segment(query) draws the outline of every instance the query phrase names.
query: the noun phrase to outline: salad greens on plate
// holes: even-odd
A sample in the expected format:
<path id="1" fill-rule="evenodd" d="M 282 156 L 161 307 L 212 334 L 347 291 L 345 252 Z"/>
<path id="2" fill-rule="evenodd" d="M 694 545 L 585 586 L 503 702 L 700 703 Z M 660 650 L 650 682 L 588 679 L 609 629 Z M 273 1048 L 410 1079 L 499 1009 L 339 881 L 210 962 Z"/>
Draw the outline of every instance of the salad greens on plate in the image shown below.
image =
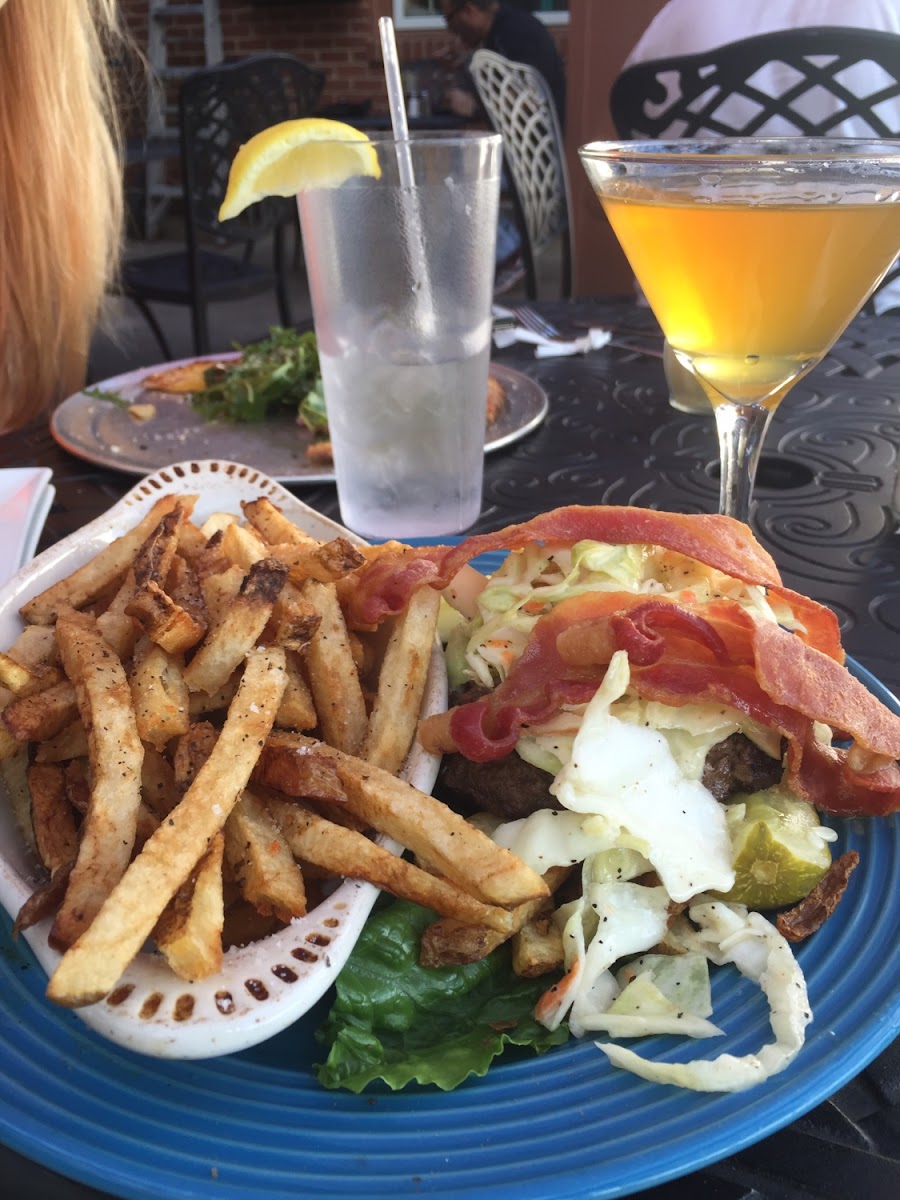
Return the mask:
<path id="1" fill-rule="evenodd" d="M 211 361 L 203 373 L 205 387 L 187 391 L 191 407 L 207 420 L 237 423 L 257 423 L 282 415 L 292 415 L 318 439 L 328 439 L 328 426 L 315 332 L 271 326 L 268 338 L 245 345 L 235 344 L 234 349 L 241 356 L 231 361 Z M 87 388 L 84 394 L 129 409 L 133 402 L 118 392 L 100 388 Z"/>
<path id="2" fill-rule="evenodd" d="M 298 415 L 314 434 L 328 434 L 315 332 L 311 331 L 300 333 L 291 329 L 272 327 L 268 338 L 245 346 L 236 346 L 242 355 L 236 362 L 212 365 L 206 373 L 207 389 L 193 393 L 191 401 L 193 408 L 207 419 L 240 422 L 256 422 L 287 412 Z"/>

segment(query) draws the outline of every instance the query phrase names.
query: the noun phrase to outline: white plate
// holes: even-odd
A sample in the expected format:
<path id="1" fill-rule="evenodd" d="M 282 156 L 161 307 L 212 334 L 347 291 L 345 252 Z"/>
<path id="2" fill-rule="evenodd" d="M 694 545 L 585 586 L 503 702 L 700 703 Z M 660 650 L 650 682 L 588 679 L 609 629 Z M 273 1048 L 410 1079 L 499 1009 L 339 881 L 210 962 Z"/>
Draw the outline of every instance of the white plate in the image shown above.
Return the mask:
<path id="1" fill-rule="evenodd" d="M 49 468 L 12 468 L 0 470 L 0 584 L 4 583 L 17 568 L 31 558 L 55 493 L 50 484 L 52 473 Z"/>
<path id="2" fill-rule="evenodd" d="M 207 421 L 194 412 L 185 398 L 143 389 L 143 380 L 150 374 L 197 360 L 187 359 L 130 372 L 93 385 L 91 389 L 117 393 L 130 402 L 137 399 L 156 405 L 156 415 L 145 423 L 134 420 L 121 405 L 80 392 L 69 397 L 53 412 L 50 425 L 52 435 L 63 448 L 89 462 L 134 475 L 144 475 L 188 456 L 246 462 L 282 483 L 309 484 L 334 482 L 334 469 L 310 464 L 305 455 L 312 436 L 290 416 L 249 424 Z M 503 385 L 508 400 L 498 420 L 487 429 L 485 450 L 488 454 L 518 441 L 541 424 L 548 410 L 548 397 L 539 384 L 519 371 L 493 363 L 489 371 Z M 237 355 L 210 356 L 210 361 L 227 361 Z"/>
<path id="3" fill-rule="evenodd" d="M 283 930 L 249 946 L 227 950 L 222 972 L 206 980 L 188 983 L 175 977 L 158 954 L 140 953 L 107 999 L 77 1011 L 84 1021 L 107 1038 L 142 1053 L 167 1058 L 208 1058 L 247 1048 L 273 1036 L 304 1014 L 325 992 L 345 962 L 379 892 L 369 884 L 345 880 L 325 902 Z M 342 534 L 360 545 L 360 539 L 299 501 L 278 484 L 253 468 L 215 460 L 178 463 L 143 480 L 109 511 L 28 563 L 0 591 L 0 648 L 9 646 L 23 626 L 17 610 L 24 602 L 77 567 L 140 520 L 160 496 L 168 492 L 200 493 L 194 516 L 199 522 L 214 511 L 240 512 L 240 501 L 266 496 L 302 528 L 322 541 Z M 0 902 L 13 917 L 32 892 L 40 876 L 37 864 L 25 847 L 7 804 L 0 804 Z M 436 643 L 422 708 L 423 715 L 446 707 L 446 678 L 442 653 Z M 415 745 L 402 775 L 420 789 L 431 791 L 439 760 Z M 60 958 L 47 944 L 48 919 L 24 934 L 44 969 L 51 974 Z M 397 844 L 382 838 L 382 844 L 397 852 Z"/>

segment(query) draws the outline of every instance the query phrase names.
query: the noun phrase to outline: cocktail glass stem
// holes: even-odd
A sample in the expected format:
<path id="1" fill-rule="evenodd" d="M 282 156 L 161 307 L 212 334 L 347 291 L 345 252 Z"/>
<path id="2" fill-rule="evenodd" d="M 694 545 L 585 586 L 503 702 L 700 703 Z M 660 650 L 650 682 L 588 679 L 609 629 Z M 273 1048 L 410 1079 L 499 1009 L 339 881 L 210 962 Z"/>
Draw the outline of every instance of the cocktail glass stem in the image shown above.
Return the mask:
<path id="1" fill-rule="evenodd" d="M 760 452 L 773 411 L 760 405 L 740 405 L 732 403 L 719 403 L 714 406 L 721 463 L 719 512 L 747 523 L 755 475 Z"/>

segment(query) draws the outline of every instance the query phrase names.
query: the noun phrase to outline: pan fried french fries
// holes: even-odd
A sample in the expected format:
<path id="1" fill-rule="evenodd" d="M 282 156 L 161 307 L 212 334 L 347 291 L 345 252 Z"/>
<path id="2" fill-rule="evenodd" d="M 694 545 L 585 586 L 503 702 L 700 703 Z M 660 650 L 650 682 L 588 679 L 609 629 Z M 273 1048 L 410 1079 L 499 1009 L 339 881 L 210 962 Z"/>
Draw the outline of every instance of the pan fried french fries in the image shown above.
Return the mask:
<path id="1" fill-rule="evenodd" d="M 271 728 L 284 684 L 284 652 L 278 647 L 258 650 L 248 656 L 241 682 L 214 749 L 177 807 L 169 814 L 133 861 L 94 919 L 62 959 L 48 985 L 47 995 L 59 1003 L 74 1006 L 96 1002 L 109 992 L 148 937 L 167 903 L 182 885 L 228 817 L 247 782 L 258 751 Z"/>
<path id="2" fill-rule="evenodd" d="M 58 948 L 68 948 L 90 924 L 106 898 L 128 866 L 135 840 L 143 753 L 124 667 L 97 630 L 95 619 L 73 611 L 60 617 L 55 628 L 63 667 L 73 685 L 79 713 L 87 733 L 91 778 L 91 799 L 82 829 L 78 852 L 65 897 L 51 931 L 51 942 Z"/>
<path id="3" fill-rule="evenodd" d="M 130 531 L 103 548 L 96 556 L 83 566 L 26 603 L 20 612 L 25 620 L 35 624 L 53 624 L 62 606 L 80 609 L 124 577 L 133 564 L 135 554 L 157 527 L 164 516 L 176 508 L 185 516 L 192 512 L 197 496 L 162 496 L 146 516 Z"/>
<path id="4" fill-rule="evenodd" d="M 90 1005 L 109 993 L 149 937 L 178 978 L 200 979 L 218 972 L 236 929 L 258 938 L 304 915 L 340 876 L 364 881 L 429 907 L 452 927 L 485 932 L 493 944 L 512 938 L 543 905 L 549 889 L 541 877 L 435 799 L 398 778 L 413 741 L 435 643 L 439 598 L 429 587 L 415 593 L 406 611 L 383 629 L 350 633 L 341 606 L 342 583 L 365 559 L 346 537 L 321 543 L 298 528 L 266 497 L 242 505 L 242 515 L 218 512 L 199 525 L 192 519 L 196 496 L 168 495 L 92 560 L 23 605 L 24 631 L 0 657 L 0 765 L 18 824 L 48 879 L 22 909 L 17 930 L 53 915 L 50 942 L 63 952 L 46 994 L 64 1006 Z M 388 851 L 373 839 L 382 833 L 414 853 L 416 863 Z"/>
<path id="5" fill-rule="evenodd" d="M 220 971 L 223 958 L 222 933 L 224 925 L 224 907 L 222 873 L 224 838 L 221 833 L 216 835 L 186 883 L 178 890 L 163 911 L 153 931 L 153 940 L 175 974 L 189 980 L 205 978 Z"/>
<path id="6" fill-rule="evenodd" d="M 400 770 L 410 743 L 419 713 L 436 632 L 440 600 L 438 593 L 429 588 L 415 592 L 406 610 L 399 618 L 386 650 L 362 755 L 366 760 L 393 774 Z"/>
<path id="7" fill-rule="evenodd" d="M 507 914 L 508 920 L 505 929 L 500 930 L 485 923 L 479 926 L 464 922 L 454 917 L 443 917 L 426 928 L 422 938 L 420 948 L 420 962 L 422 966 L 433 967 L 463 964 L 478 961 L 521 930 L 544 911 L 548 896 L 560 886 L 568 874 L 568 868 L 552 867 L 544 876 L 545 891 L 542 896 L 520 903 Z"/>

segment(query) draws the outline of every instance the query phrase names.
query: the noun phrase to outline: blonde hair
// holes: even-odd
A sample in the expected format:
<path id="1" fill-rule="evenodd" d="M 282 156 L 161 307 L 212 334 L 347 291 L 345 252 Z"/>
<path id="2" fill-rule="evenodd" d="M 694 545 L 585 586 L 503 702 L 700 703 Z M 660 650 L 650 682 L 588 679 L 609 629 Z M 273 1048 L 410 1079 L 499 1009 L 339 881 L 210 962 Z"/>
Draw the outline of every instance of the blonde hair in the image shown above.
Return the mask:
<path id="1" fill-rule="evenodd" d="M 116 0 L 0 0 L 0 432 L 17 428 L 83 384 L 91 335 L 99 316 L 104 294 L 119 261 L 123 220 L 123 181 L 116 111 L 106 54 L 117 31 Z"/>

